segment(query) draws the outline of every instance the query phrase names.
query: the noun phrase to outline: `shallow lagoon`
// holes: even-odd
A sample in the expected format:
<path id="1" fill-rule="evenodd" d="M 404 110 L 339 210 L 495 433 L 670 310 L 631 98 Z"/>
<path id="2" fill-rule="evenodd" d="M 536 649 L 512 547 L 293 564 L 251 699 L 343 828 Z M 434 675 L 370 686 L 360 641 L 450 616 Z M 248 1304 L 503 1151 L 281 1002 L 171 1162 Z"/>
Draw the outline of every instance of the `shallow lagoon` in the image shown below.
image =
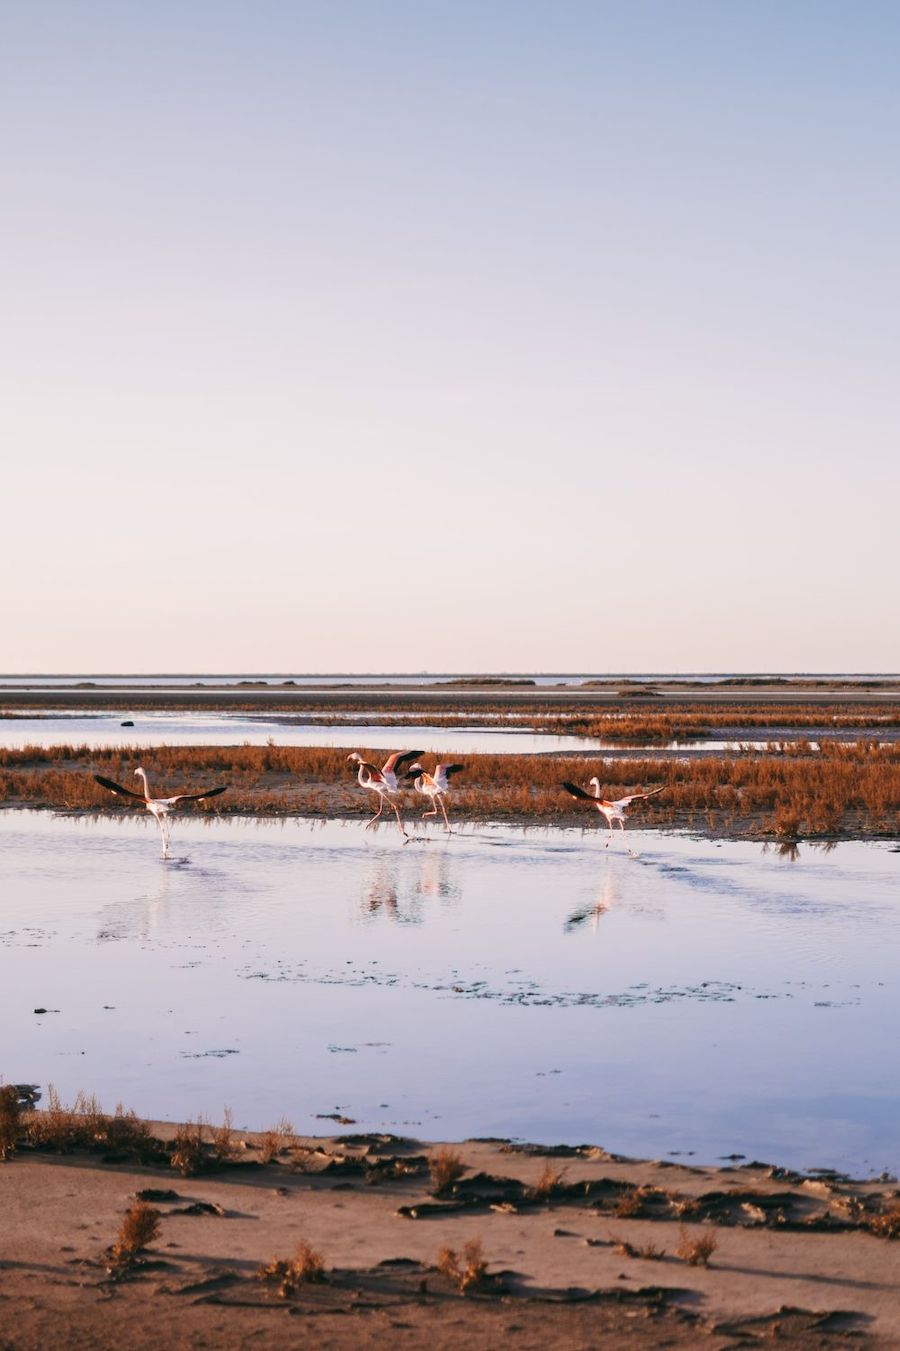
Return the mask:
<path id="1" fill-rule="evenodd" d="M 606 850 L 604 832 L 480 829 L 403 846 L 395 827 L 366 834 L 359 824 L 178 819 L 171 862 L 162 861 L 153 823 L 141 817 L 95 819 L 10 811 L 0 814 L 0 978 L 4 1010 L 3 1077 L 56 1085 L 65 1099 L 84 1087 L 110 1108 L 120 1098 L 146 1116 L 219 1118 L 226 1103 L 240 1126 L 265 1127 L 286 1114 L 304 1133 L 339 1130 L 329 1113 L 354 1119 L 347 1129 L 379 1129 L 436 1139 L 495 1134 L 551 1142 L 595 1142 L 624 1153 L 711 1161 L 734 1152 L 800 1167 L 833 1167 L 861 1174 L 900 1169 L 897 1019 L 900 1008 L 900 898 L 896 884 L 898 855 L 887 845 L 843 844 L 828 853 L 802 848 L 794 861 L 754 844 L 714 842 L 634 830 Z"/>

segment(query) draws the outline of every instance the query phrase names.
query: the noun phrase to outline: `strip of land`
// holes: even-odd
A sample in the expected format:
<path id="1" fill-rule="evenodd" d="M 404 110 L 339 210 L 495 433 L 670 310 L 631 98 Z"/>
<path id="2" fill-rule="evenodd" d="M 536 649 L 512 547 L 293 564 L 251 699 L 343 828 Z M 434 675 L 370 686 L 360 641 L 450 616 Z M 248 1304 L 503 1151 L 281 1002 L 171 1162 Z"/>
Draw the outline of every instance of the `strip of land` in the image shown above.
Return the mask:
<path id="1" fill-rule="evenodd" d="M 606 759 L 584 753 L 527 755 L 467 755 L 447 802 L 458 824 L 487 822 L 593 828 L 606 826 L 589 803 L 575 802 L 561 787 L 566 780 L 583 783 L 596 773 L 601 779 L 601 795 L 611 799 L 657 787 L 666 790 L 635 809 L 634 820 L 649 828 L 687 829 L 717 837 L 785 840 L 894 839 L 900 823 L 900 742 L 882 743 L 867 739 L 850 742 L 835 739 L 814 751 L 807 743 L 744 754 Z M 227 782 L 230 791 L 192 809 L 217 814 L 364 819 L 373 812 L 372 795 L 358 786 L 345 749 L 278 746 L 92 748 L 62 746 L 0 751 L 0 803 L 5 806 L 88 812 L 129 811 L 94 781 L 95 772 L 121 783 L 131 782 L 135 764 L 143 764 L 155 786 L 169 794 Z M 412 823 L 426 806 L 410 787 L 398 801 Z M 367 755 L 377 764 L 385 753 L 369 749 Z M 358 749 L 366 751 L 363 731 Z"/>

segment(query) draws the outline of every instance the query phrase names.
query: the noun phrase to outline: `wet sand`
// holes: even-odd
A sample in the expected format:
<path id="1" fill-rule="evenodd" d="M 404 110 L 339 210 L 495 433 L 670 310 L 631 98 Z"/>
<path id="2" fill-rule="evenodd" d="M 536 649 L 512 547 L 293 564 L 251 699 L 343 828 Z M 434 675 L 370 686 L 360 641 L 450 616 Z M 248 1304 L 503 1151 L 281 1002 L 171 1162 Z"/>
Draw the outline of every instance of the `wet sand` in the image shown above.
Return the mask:
<path id="1" fill-rule="evenodd" d="M 6 1351 L 117 1345 L 123 1348 L 280 1346 L 313 1337 L 322 1346 L 475 1347 L 588 1347 L 608 1339 L 617 1347 L 744 1347 L 772 1341 L 791 1347 L 900 1344 L 897 1245 L 868 1231 L 873 1217 L 897 1203 L 895 1182 L 854 1183 L 837 1175 L 810 1177 L 757 1164 L 703 1168 L 625 1160 L 593 1148 L 557 1149 L 468 1141 L 453 1146 L 467 1168 L 461 1180 L 435 1196 L 427 1167 L 432 1146 L 394 1137 L 296 1138 L 270 1165 L 259 1163 L 259 1136 L 236 1136 L 237 1161 L 185 1178 L 168 1168 L 22 1150 L 0 1168 L 0 1341 Z M 110 1273 L 106 1253 L 126 1210 L 141 1192 L 161 1212 L 160 1233 L 143 1258 L 122 1274 Z M 305 1240 L 325 1259 L 326 1279 L 283 1295 L 256 1275 L 260 1265 L 292 1254 Z M 438 1251 L 479 1239 L 489 1268 L 483 1285 L 463 1296 L 435 1267 Z M 685 1235 L 715 1237 L 709 1268 L 689 1265 L 675 1254 Z M 155 1125 L 154 1133 L 170 1139 L 174 1128 Z"/>

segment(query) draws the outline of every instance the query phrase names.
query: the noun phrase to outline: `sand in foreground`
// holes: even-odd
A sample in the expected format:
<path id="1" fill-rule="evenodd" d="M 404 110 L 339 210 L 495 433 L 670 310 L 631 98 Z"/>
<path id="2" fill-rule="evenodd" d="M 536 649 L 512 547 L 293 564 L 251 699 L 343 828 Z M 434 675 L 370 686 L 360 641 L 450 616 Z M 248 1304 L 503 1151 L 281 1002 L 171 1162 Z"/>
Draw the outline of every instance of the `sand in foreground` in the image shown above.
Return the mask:
<path id="1" fill-rule="evenodd" d="M 384 1136 L 297 1140 L 270 1165 L 259 1164 L 258 1137 L 238 1136 L 234 1164 L 189 1178 L 162 1167 L 112 1163 L 81 1154 L 54 1155 L 23 1150 L 0 1168 L 0 1346 L 6 1351 L 115 1345 L 119 1348 L 301 1345 L 309 1335 L 320 1346 L 473 1347 L 590 1347 L 739 1347 L 772 1340 L 783 1346 L 900 1345 L 900 1293 L 896 1290 L 899 1246 L 869 1230 L 873 1219 L 897 1205 L 893 1184 L 806 1178 L 762 1165 L 705 1169 L 621 1160 L 598 1149 L 549 1150 L 470 1141 L 452 1147 L 467 1167 L 461 1178 L 436 1194 L 428 1166 L 435 1147 Z M 129 1206 L 141 1192 L 161 1214 L 160 1234 L 134 1266 L 111 1275 L 107 1251 Z M 257 1269 L 275 1257 L 290 1257 L 304 1240 L 323 1256 L 327 1278 L 280 1295 L 277 1281 L 262 1282 Z M 481 1243 L 488 1276 L 464 1294 L 435 1266 L 440 1249 L 462 1250 L 472 1239 Z M 681 1243 L 706 1236 L 716 1240 L 707 1267 L 690 1265 L 676 1254 Z"/>

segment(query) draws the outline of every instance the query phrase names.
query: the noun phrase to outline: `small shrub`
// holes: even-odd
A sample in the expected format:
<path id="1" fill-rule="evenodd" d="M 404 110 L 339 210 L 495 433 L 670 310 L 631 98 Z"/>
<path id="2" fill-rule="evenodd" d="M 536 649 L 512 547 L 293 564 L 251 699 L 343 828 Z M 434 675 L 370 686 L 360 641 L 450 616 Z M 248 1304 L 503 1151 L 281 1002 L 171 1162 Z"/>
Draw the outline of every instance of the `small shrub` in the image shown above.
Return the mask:
<path id="1" fill-rule="evenodd" d="M 477 1289 L 484 1284 L 487 1273 L 487 1263 L 484 1258 L 481 1240 L 475 1239 L 464 1243 L 461 1256 L 453 1249 L 446 1247 L 440 1250 L 436 1264 L 438 1271 L 454 1284 L 462 1295 L 473 1289 Z"/>
<path id="2" fill-rule="evenodd" d="M 129 1208 L 120 1227 L 116 1241 L 110 1251 L 113 1266 L 126 1267 L 134 1264 L 138 1257 L 158 1236 L 160 1225 L 160 1212 L 145 1202 L 139 1202 Z"/>
<path id="3" fill-rule="evenodd" d="M 293 1294 L 299 1286 L 305 1283 L 320 1283 L 327 1279 L 324 1262 L 320 1254 L 307 1242 L 303 1241 L 299 1244 L 294 1257 L 287 1259 L 273 1258 L 268 1265 L 258 1267 L 257 1276 L 259 1280 L 277 1284 L 277 1292 L 280 1297 L 285 1298 Z"/>
<path id="4" fill-rule="evenodd" d="M 708 1267 L 710 1263 L 710 1258 L 717 1247 L 717 1239 L 713 1233 L 704 1233 L 691 1236 L 682 1224 L 680 1231 L 680 1240 L 675 1255 L 691 1266 L 699 1266 Z"/>
<path id="5" fill-rule="evenodd" d="M 548 1159 L 545 1164 L 533 1188 L 533 1193 L 538 1199 L 545 1200 L 549 1198 L 561 1184 L 566 1174 L 566 1168 L 555 1169 Z"/>
<path id="6" fill-rule="evenodd" d="M 138 1118 L 132 1110 L 126 1111 L 120 1102 L 116 1107 L 113 1116 L 104 1118 L 104 1131 L 106 1143 L 111 1150 L 118 1152 L 126 1151 L 134 1154 L 140 1163 L 156 1152 L 157 1144 L 146 1122 Z"/>
<path id="7" fill-rule="evenodd" d="M 188 1121 L 179 1127 L 172 1143 L 170 1158 L 170 1165 L 184 1176 L 191 1176 L 201 1171 L 206 1161 L 206 1150 L 204 1138 L 204 1123 L 202 1117 L 198 1117 L 197 1122 Z"/>
<path id="8" fill-rule="evenodd" d="M 293 1123 L 282 1117 L 277 1123 L 262 1135 L 259 1146 L 260 1154 L 260 1162 L 265 1165 L 271 1164 L 284 1149 L 288 1147 L 292 1139 L 294 1130 Z"/>
<path id="9" fill-rule="evenodd" d="M 18 1090 L 12 1085 L 0 1086 L 0 1160 L 6 1160 L 15 1151 L 21 1130 L 21 1113 Z"/>
<path id="10" fill-rule="evenodd" d="M 445 1147 L 436 1151 L 429 1156 L 428 1163 L 433 1193 L 440 1194 L 461 1178 L 466 1169 L 461 1156 L 457 1152 Z"/>

